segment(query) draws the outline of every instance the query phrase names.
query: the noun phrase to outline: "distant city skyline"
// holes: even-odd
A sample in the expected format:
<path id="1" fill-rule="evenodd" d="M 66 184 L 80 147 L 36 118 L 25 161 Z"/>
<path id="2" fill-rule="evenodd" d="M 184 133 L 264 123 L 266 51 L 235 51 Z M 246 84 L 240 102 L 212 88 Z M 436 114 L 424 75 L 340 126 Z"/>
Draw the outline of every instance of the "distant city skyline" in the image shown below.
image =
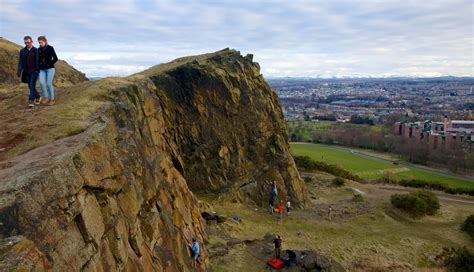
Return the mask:
<path id="1" fill-rule="evenodd" d="M 251 1 L 186 0 L 180 1 L 124 0 L 0 0 L 0 36 L 20 44 L 24 35 L 38 36 L 46 35 L 60 57 L 91 77 L 122 76 L 138 72 L 157 64 L 169 61 L 179 57 L 216 51 L 228 47 L 238 50 L 243 54 L 251 53 L 262 68 L 262 73 L 267 77 L 318 77 L 322 78 L 341 77 L 403 77 L 474 76 L 473 3 L 466 0 L 440 1 L 378 1 L 374 0 L 346 1 Z"/>

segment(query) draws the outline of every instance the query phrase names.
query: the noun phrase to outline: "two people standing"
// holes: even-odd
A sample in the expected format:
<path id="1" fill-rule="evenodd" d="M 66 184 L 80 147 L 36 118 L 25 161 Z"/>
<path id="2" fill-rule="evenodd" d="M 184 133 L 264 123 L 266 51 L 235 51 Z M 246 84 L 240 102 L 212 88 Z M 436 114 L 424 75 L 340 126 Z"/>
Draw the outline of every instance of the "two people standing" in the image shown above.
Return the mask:
<path id="1" fill-rule="evenodd" d="M 32 38 L 29 36 L 25 36 L 24 39 L 25 47 L 20 50 L 17 75 L 22 78 L 22 82 L 27 83 L 29 88 L 29 99 L 28 107 L 32 108 L 35 105 L 43 104 L 48 105 L 54 105 L 55 103 L 53 81 L 55 73 L 54 65 L 58 60 L 58 58 L 53 47 L 49 45 L 45 36 L 39 36 L 38 39 L 40 46 L 39 48 L 34 47 Z M 43 101 L 42 98 L 36 89 L 36 82 L 39 77 L 41 89 L 46 100 Z"/>

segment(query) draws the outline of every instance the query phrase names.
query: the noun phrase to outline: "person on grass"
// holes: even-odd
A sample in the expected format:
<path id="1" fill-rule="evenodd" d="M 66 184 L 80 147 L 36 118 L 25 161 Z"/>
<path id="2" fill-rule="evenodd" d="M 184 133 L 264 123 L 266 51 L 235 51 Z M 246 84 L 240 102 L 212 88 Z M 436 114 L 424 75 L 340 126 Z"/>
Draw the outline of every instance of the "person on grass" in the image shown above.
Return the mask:
<path id="1" fill-rule="evenodd" d="M 17 70 L 17 76 L 22 78 L 22 82 L 27 83 L 29 88 L 28 107 L 32 108 L 33 107 L 40 104 L 42 99 L 40 95 L 36 89 L 36 82 L 38 77 L 39 71 L 39 53 L 37 48 L 33 46 L 33 41 L 31 36 L 25 36 L 24 41 L 25 47 L 20 50 L 19 54 L 19 58 Z"/>
<path id="2" fill-rule="evenodd" d="M 39 77 L 40 85 L 43 95 L 46 99 L 44 100 L 43 104 L 48 105 L 54 105 L 55 101 L 53 81 L 55 74 L 55 69 L 54 65 L 59 60 L 54 49 L 51 45 L 49 45 L 46 36 L 38 36 L 38 42 L 40 46 L 38 50 L 39 54 Z"/>
<path id="3" fill-rule="evenodd" d="M 280 259 L 281 255 L 281 253 L 282 241 L 281 236 L 277 235 L 275 239 L 271 242 L 274 244 L 275 254 L 275 258 L 276 258 Z"/>
<path id="4" fill-rule="evenodd" d="M 286 204 L 286 209 L 287 215 L 290 215 L 291 207 L 291 202 L 288 200 Z"/>

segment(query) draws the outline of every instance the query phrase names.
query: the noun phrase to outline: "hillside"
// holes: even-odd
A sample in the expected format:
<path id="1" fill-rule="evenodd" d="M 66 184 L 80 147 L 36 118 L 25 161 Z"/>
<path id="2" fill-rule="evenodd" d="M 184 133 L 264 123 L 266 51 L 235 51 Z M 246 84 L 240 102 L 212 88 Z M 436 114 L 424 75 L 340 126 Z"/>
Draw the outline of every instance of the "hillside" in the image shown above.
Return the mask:
<path id="1" fill-rule="evenodd" d="M 2 64 L 0 67 L 0 84 L 5 83 L 9 84 L 20 83 L 20 79 L 16 75 L 17 66 L 18 62 L 19 51 L 21 48 L 21 46 L 14 43 L 5 39 L 0 37 L 0 63 Z M 79 83 L 87 80 L 86 76 L 63 60 L 59 60 L 55 66 L 56 70 L 56 74 L 54 84 L 57 86 L 67 86 Z"/>
<path id="2" fill-rule="evenodd" d="M 17 104 L 22 99 L 15 86 L 1 89 L 0 111 L 3 117 L 0 159 L 0 255 L 0 270 L 9 270 L 13 268 L 64 271 L 89 270 L 109 271 L 122 270 L 189 271 L 191 262 L 186 244 L 194 237 L 206 243 L 207 236 L 195 196 L 192 192 L 212 192 L 233 200 L 245 200 L 261 205 L 266 204 L 271 180 L 278 183 L 280 197 L 289 197 L 296 204 L 303 205 L 306 201 L 306 190 L 299 176 L 290 153 L 282 112 L 276 96 L 260 74 L 258 64 L 253 62 L 251 56 L 242 57 L 238 51 L 226 49 L 210 54 L 183 58 L 158 66 L 127 78 L 110 78 L 78 84 L 64 89 L 55 107 L 36 107 L 32 110 L 25 110 Z M 205 244 L 202 249 L 203 267 L 207 265 L 207 250 Z M 35 122 L 25 122 L 34 111 Z"/>

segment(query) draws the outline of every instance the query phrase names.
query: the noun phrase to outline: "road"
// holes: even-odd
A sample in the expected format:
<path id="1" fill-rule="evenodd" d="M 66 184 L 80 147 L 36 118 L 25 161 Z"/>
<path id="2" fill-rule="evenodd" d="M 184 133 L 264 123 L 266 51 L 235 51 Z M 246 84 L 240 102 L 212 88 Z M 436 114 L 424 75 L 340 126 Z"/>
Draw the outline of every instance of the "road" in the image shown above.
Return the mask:
<path id="1" fill-rule="evenodd" d="M 452 174 L 440 171 L 419 166 L 410 163 L 404 162 L 398 162 L 398 165 L 406 167 L 412 169 L 414 169 L 428 173 L 435 174 L 451 178 L 461 179 L 462 180 L 474 183 L 474 178 Z M 337 150 L 346 151 L 352 154 L 378 161 L 385 162 L 393 164 L 394 162 L 393 160 L 385 159 L 379 157 L 366 154 L 365 154 L 353 149 L 345 147 L 329 145 L 323 145 L 329 148 L 335 149 Z M 311 143 L 297 143 L 300 144 L 313 144 Z"/>

